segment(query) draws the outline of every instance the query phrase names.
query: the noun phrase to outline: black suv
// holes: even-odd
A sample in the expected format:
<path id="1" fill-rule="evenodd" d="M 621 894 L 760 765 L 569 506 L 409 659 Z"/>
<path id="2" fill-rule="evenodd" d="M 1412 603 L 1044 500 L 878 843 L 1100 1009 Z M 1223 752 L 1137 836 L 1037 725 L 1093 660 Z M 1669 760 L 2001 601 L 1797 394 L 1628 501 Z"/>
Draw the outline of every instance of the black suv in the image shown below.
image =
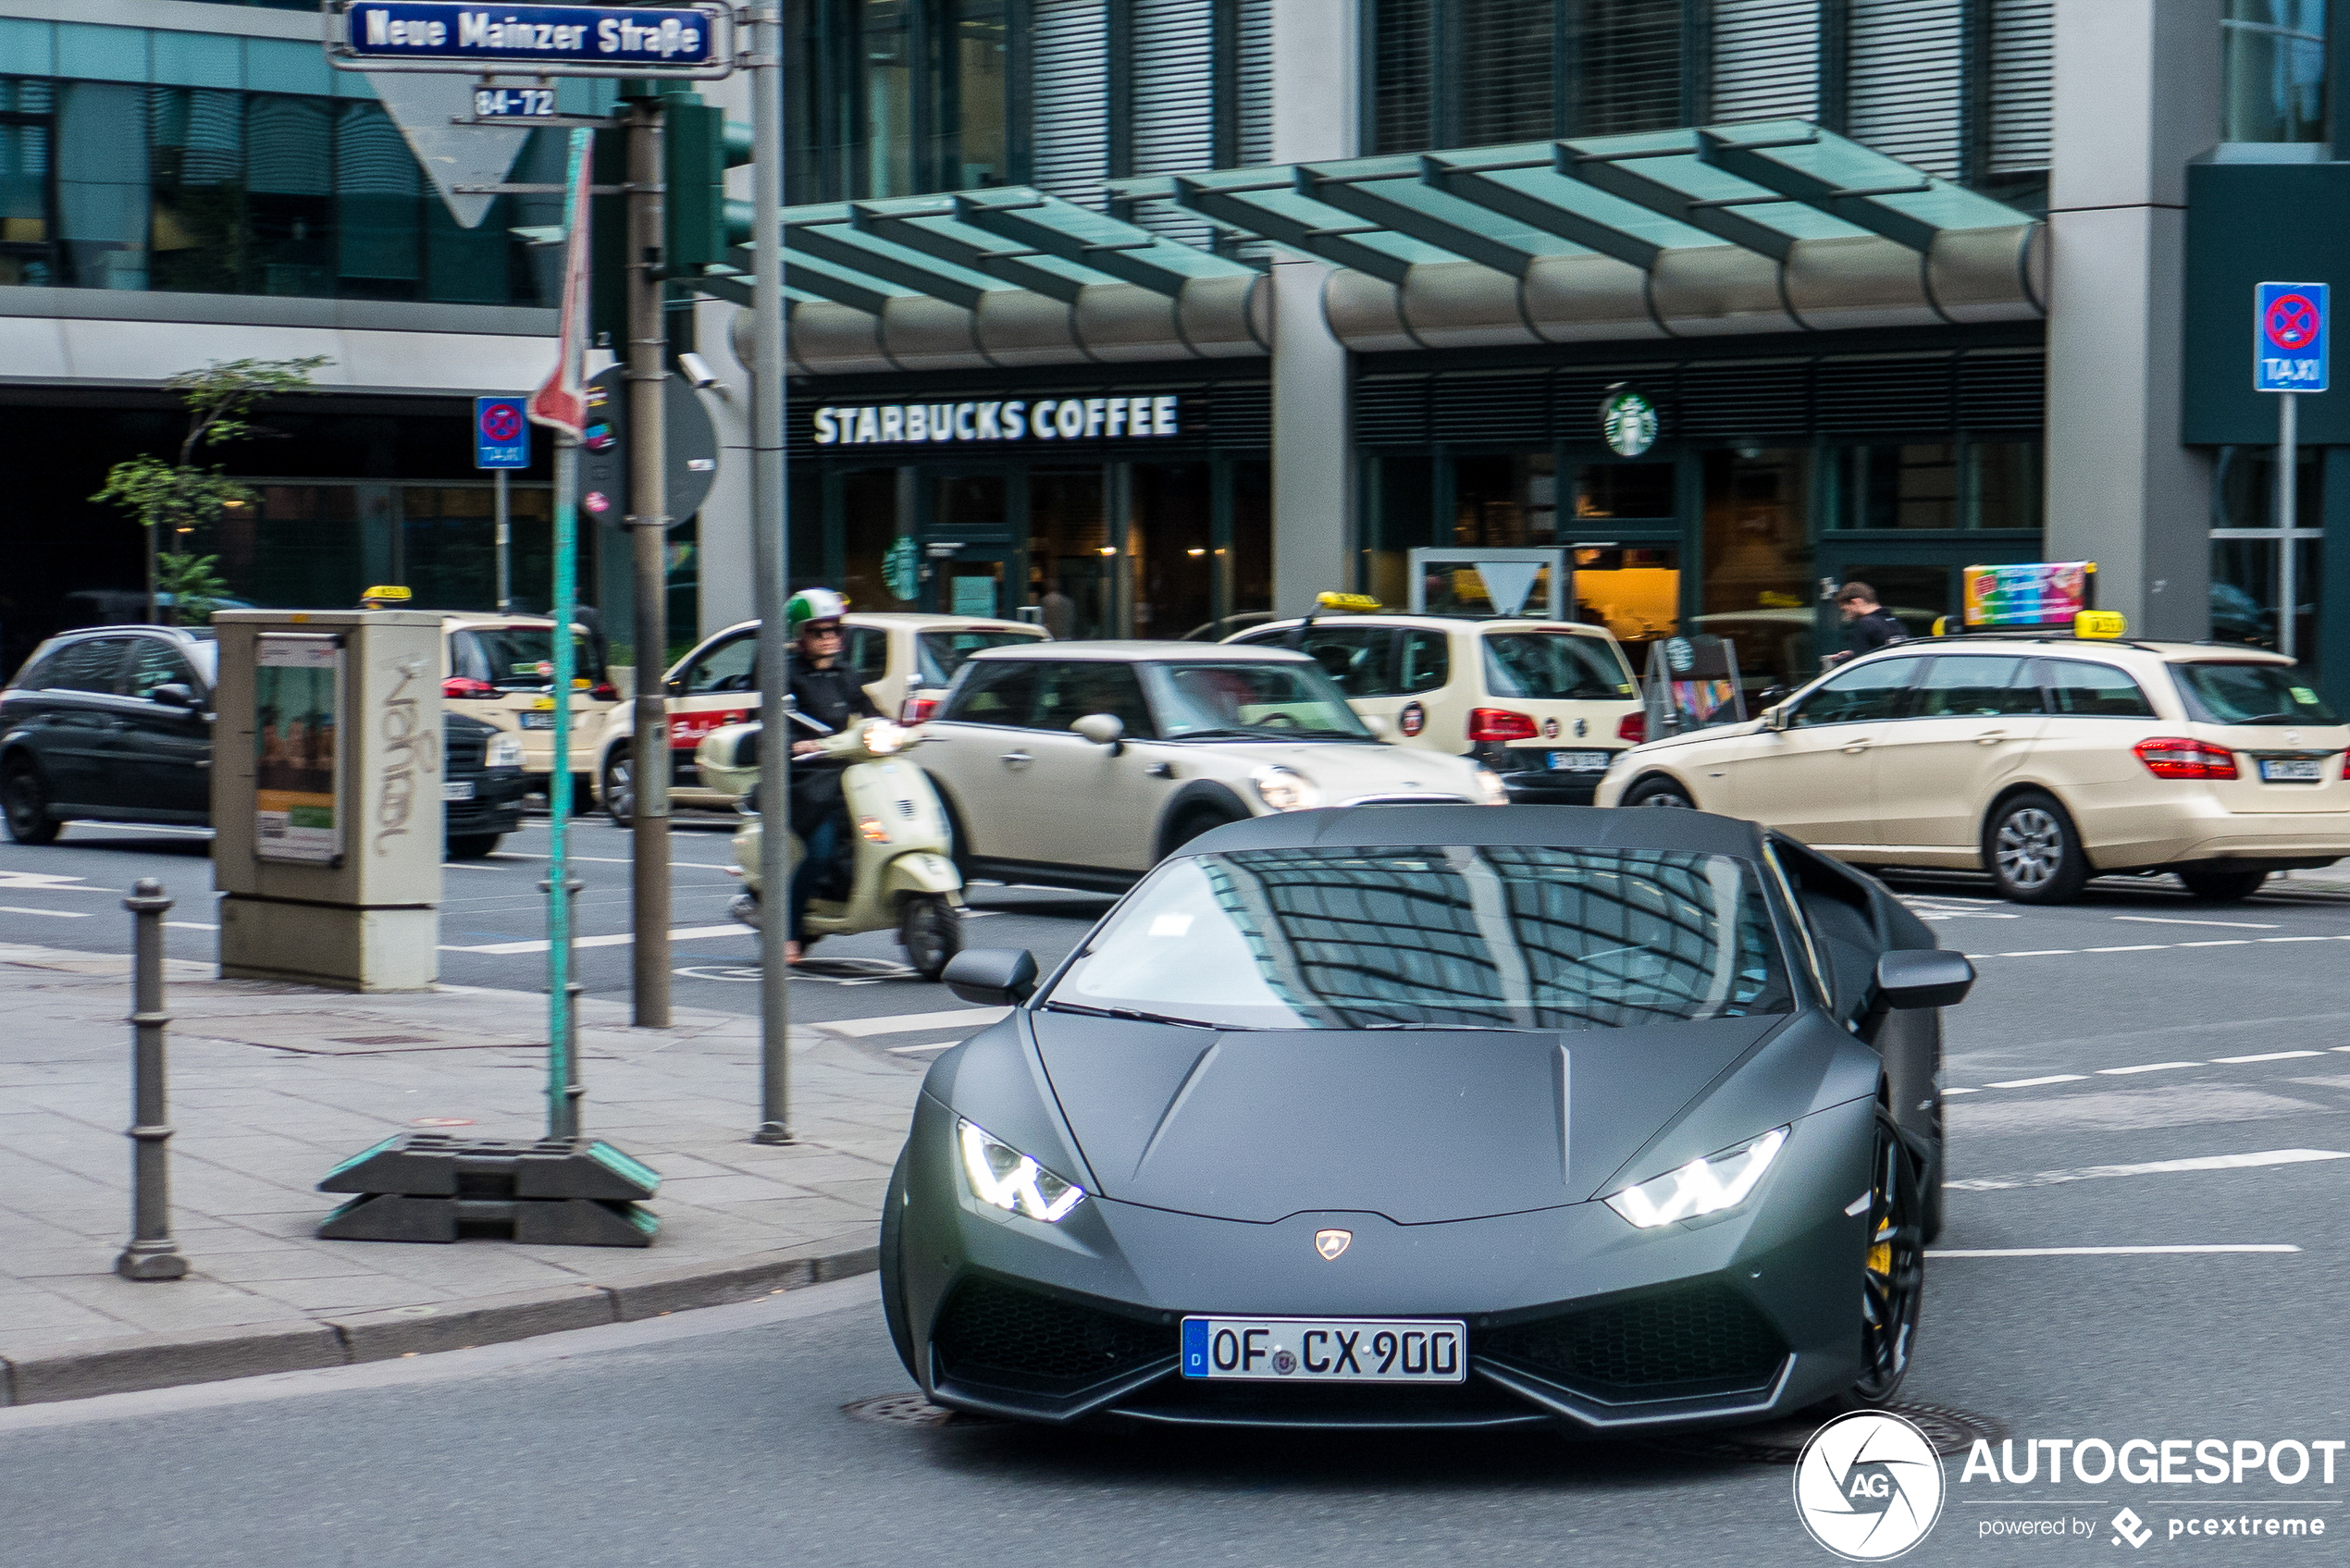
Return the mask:
<path id="1" fill-rule="evenodd" d="M 68 819 L 209 825 L 212 699 L 216 679 L 216 644 L 210 629 L 140 625 L 96 628 L 62 635 L 43 644 L 0 695 L 0 809 L 9 838 L 25 845 L 52 843 Z M 519 827 L 526 786 L 515 745 L 510 765 L 485 767 L 499 730 L 468 715 L 444 715 L 448 853 L 462 858 L 489 855 L 503 833 Z"/>

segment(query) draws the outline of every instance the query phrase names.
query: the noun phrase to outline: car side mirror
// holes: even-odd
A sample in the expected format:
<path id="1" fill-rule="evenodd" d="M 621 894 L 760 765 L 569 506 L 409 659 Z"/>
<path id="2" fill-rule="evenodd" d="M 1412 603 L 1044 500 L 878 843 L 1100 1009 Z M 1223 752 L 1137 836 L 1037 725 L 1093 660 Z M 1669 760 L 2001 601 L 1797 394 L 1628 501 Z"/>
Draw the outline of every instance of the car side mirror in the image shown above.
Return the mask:
<path id="1" fill-rule="evenodd" d="M 1757 703 L 1765 708 L 1781 703 L 1790 695 L 1790 687 L 1782 683 L 1774 683 L 1762 690 L 1756 697 Z"/>
<path id="2" fill-rule="evenodd" d="M 1361 715 L 1361 722 L 1377 738 L 1382 741 L 1392 741 L 1397 737 L 1398 732 L 1394 721 L 1383 715 Z"/>
<path id="3" fill-rule="evenodd" d="M 686 683 L 682 677 L 667 677 L 662 684 L 666 694 L 673 696 L 682 695 L 686 690 Z"/>
<path id="4" fill-rule="evenodd" d="M 941 978 L 958 998 L 981 1006 L 1009 1006 L 1025 1000 L 1035 989 L 1039 970 L 1033 955 L 1026 949 L 983 948 L 962 950 L 947 965 Z"/>
<path id="5" fill-rule="evenodd" d="M 194 708 L 197 703 L 195 693 L 186 683 L 172 682 L 159 685 L 148 692 L 148 699 L 156 703 L 183 708 Z"/>
<path id="6" fill-rule="evenodd" d="M 1784 703 L 1765 709 L 1761 716 L 1762 724 L 1767 731 L 1783 732 L 1789 728 L 1793 715 L 1791 711 Z"/>
<path id="7" fill-rule="evenodd" d="M 1875 968 L 1875 981 L 1882 1006 L 1900 1011 L 1957 1006 L 1967 996 L 1977 972 L 1965 955 L 1938 949 L 1901 949 L 1882 954 Z"/>
<path id="8" fill-rule="evenodd" d="M 1092 743 L 1109 747 L 1114 757 L 1122 753 L 1123 722 L 1117 715 L 1107 713 L 1092 713 L 1081 717 L 1072 723 L 1071 729 L 1081 736 Z"/>

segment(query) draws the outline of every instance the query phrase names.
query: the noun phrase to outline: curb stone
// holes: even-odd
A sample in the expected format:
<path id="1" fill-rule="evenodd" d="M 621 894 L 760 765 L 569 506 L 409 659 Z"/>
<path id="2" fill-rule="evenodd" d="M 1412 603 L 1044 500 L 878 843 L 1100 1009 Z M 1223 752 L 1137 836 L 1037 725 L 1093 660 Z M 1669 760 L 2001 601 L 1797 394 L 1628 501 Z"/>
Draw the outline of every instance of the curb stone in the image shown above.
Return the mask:
<path id="1" fill-rule="evenodd" d="M 132 1335 L 0 1351 L 0 1406 L 31 1404 L 390 1359 L 470 1347 L 762 1298 L 785 1290 L 873 1272 L 878 1265 L 875 1246 L 847 1246 L 845 1237 L 808 1247 L 684 1266 L 612 1284 L 591 1283 L 434 1304 L 340 1314 L 299 1326 L 274 1324 L 178 1333 Z"/>

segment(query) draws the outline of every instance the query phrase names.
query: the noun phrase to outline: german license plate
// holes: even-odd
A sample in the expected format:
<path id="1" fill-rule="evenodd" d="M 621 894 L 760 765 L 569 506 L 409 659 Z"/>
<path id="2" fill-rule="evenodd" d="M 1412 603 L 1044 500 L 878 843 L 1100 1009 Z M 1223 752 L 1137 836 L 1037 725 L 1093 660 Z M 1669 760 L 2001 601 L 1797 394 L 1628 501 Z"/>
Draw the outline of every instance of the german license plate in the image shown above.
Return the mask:
<path id="1" fill-rule="evenodd" d="M 554 726 L 554 714 L 550 712 L 525 711 L 519 715 L 521 728 L 527 730 L 551 730 Z"/>
<path id="2" fill-rule="evenodd" d="M 476 794 L 476 780 L 445 780 L 442 788 L 442 796 L 445 801 L 463 801 L 475 799 Z"/>
<path id="3" fill-rule="evenodd" d="M 2262 759 L 2259 763 L 2260 777 L 2266 782 L 2322 782 L 2324 759 Z"/>
<path id="4" fill-rule="evenodd" d="M 1465 1322 L 1457 1320 L 1186 1317 L 1181 1324 L 1182 1374 L 1186 1378 L 1306 1382 L 1459 1383 L 1466 1381 Z"/>
<path id="5" fill-rule="evenodd" d="M 1610 754 L 1603 750 L 1569 750 L 1550 752 L 1549 764 L 1552 771 L 1574 772 L 1604 772 L 1610 763 Z"/>

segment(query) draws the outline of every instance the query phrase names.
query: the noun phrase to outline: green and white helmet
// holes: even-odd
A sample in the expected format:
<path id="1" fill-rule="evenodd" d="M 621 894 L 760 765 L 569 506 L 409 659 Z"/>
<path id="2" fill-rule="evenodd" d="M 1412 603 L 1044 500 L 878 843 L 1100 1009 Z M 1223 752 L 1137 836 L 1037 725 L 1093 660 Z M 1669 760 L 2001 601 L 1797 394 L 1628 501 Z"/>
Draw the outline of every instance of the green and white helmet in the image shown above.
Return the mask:
<path id="1" fill-rule="evenodd" d="M 844 597 L 827 587 L 812 587 L 800 590 L 789 599 L 785 611 L 788 635 L 796 640 L 807 623 L 812 621 L 836 621 L 847 611 L 847 601 Z"/>

